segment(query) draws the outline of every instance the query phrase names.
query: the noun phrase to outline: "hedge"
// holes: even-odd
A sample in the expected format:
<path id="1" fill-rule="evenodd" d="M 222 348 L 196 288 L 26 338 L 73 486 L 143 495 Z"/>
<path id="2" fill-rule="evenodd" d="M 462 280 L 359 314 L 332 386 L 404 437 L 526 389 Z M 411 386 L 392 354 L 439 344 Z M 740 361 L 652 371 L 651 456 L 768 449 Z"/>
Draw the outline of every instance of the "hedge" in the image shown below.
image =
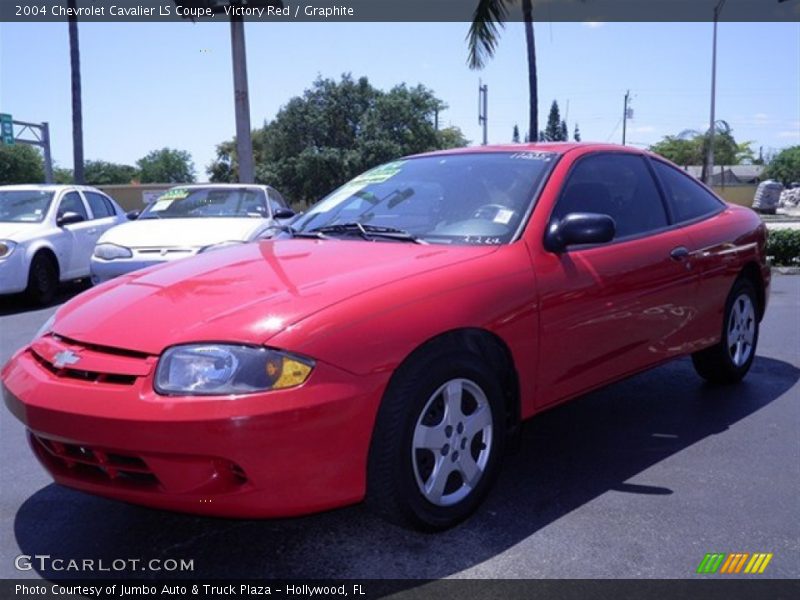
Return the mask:
<path id="1" fill-rule="evenodd" d="M 800 266 L 800 229 L 771 229 L 768 236 L 767 251 L 767 255 L 772 257 L 772 264 L 778 266 Z"/>

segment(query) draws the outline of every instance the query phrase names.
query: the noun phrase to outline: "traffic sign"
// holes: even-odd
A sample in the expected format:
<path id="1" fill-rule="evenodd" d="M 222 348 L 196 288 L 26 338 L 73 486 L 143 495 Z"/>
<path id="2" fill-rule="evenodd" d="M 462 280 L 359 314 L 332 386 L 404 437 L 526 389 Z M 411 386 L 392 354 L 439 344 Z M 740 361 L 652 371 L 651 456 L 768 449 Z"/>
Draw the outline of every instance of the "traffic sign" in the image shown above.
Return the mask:
<path id="1" fill-rule="evenodd" d="M 0 139 L 3 145 L 14 145 L 15 141 L 13 127 L 13 122 L 12 115 L 3 113 L 0 113 Z"/>

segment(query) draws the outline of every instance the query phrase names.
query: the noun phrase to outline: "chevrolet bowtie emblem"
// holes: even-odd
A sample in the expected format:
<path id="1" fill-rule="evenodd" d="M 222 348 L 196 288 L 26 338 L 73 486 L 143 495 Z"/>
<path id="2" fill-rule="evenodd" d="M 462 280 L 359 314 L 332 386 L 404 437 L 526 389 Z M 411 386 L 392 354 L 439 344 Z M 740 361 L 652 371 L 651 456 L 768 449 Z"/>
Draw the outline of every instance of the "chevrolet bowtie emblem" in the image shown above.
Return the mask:
<path id="1" fill-rule="evenodd" d="M 79 356 L 73 352 L 69 350 L 63 350 L 55 355 L 53 365 L 57 368 L 62 368 L 66 366 L 72 365 L 76 363 L 80 360 Z"/>

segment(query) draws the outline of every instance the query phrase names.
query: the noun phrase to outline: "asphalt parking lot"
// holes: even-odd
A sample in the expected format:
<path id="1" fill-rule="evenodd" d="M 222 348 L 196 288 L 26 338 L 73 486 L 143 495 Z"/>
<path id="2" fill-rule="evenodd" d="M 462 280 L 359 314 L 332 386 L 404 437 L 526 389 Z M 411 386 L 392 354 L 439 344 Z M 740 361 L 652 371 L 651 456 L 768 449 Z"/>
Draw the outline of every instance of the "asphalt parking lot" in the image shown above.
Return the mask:
<path id="1" fill-rule="evenodd" d="M 697 578 L 695 570 L 706 552 L 770 552 L 775 555 L 762 577 L 798 578 L 800 569 L 800 276 L 776 276 L 753 370 L 739 386 L 718 388 L 704 384 L 695 374 L 689 360 L 680 360 L 593 393 L 538 417 L 526 425 L 520 451 L 508 458 L 496 487 L 483 508 L 469 521 L 446 533 L 431 535 L 409 532 L 384 523 L 359 506 L 303 518 L 267 521 L 235 521 L 171 514 L 103 500 L 55 486 L 28 450 L 22 425 L 0 408 L 0 433 L 2 493 L 0 499 L 0 578 L 54 577 L 46 568 L 16 572 L 13 559 L 21 554 L 84 559 L 175 558 L 194 559 L 195 571 L 184 576 L 211 578 L 647 578 Z M 0 362 L 4 363 L 16 349 L 25 344 L 56 307 L 33 311 L 16 299 L 0 301 Z M 158 577 L 159 573 L 121 573 L 116 576 Z"/>

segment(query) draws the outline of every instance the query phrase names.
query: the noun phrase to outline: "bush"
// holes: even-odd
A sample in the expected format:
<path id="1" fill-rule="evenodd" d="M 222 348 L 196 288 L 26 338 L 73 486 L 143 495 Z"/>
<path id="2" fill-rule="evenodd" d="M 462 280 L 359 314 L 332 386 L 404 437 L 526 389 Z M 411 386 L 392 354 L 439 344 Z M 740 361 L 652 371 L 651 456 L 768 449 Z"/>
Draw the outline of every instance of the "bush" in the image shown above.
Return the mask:
<path id="1" fill-rule="evenodd" d="M 772 257 L 772 264 L 778 266 L 798 266 L 800 263 L 800 229 L 771 229 L 769 233 L 767 247 L 766 251 L 768 256 Z"/>

